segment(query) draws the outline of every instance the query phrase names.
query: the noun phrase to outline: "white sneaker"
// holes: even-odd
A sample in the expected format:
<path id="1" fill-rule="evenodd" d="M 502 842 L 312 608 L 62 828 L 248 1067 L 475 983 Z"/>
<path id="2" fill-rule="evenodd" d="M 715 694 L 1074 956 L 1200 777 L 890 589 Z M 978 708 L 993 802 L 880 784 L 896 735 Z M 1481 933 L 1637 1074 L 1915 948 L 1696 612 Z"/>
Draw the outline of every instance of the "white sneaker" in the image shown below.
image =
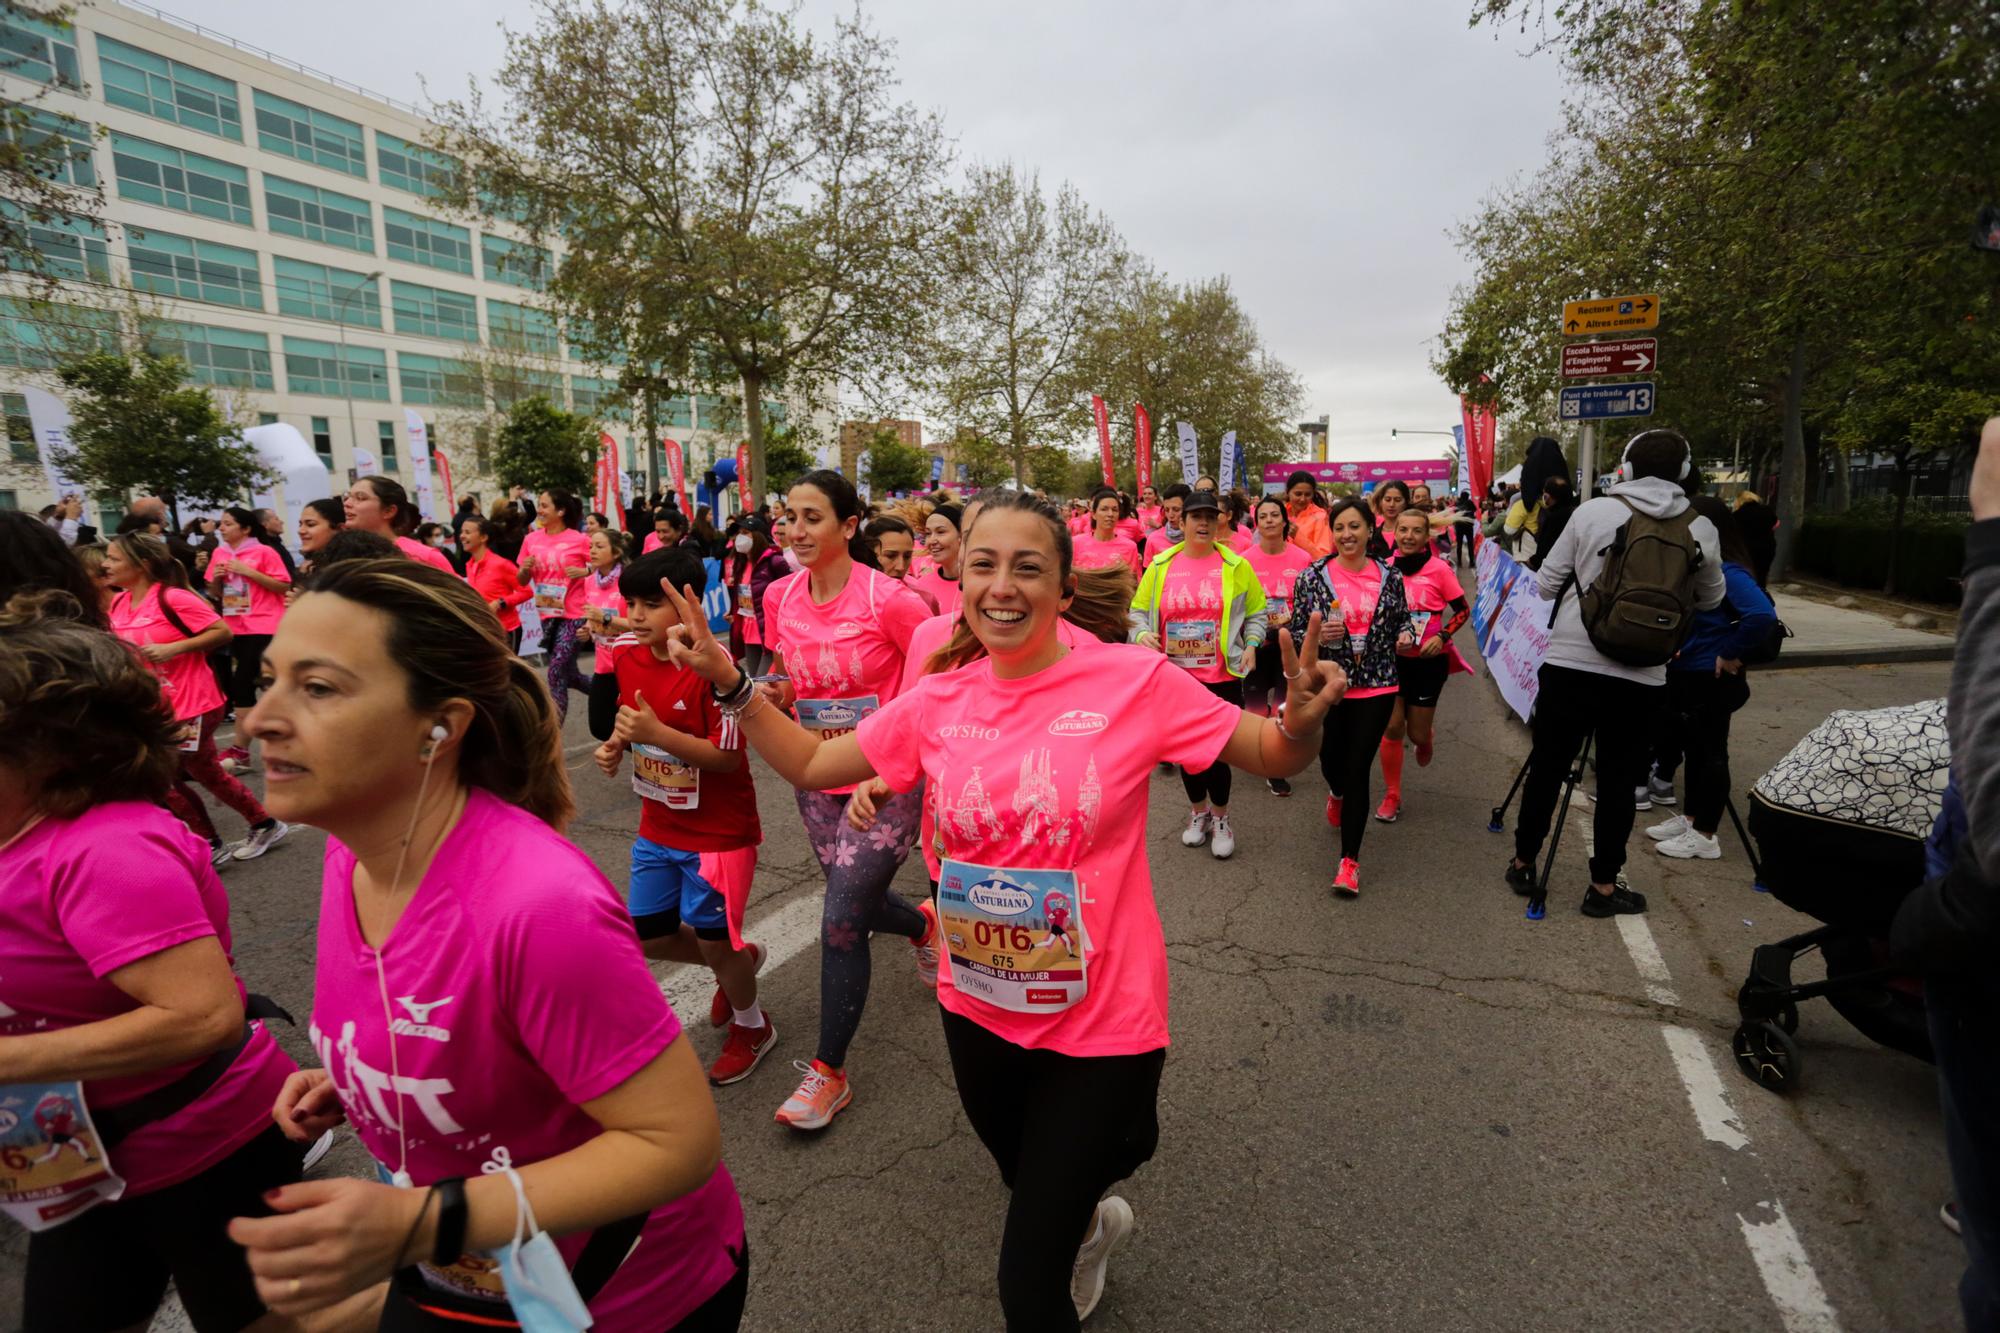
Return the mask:
<path id="1" fill-rule="evenodd" d="M 1679 835 L 1659 843 L 1658 850 L 1662 855 L 1679 859 L 1719 859 L 1722 855 L 1718 839 L 1714 837 L 1705 837 L 1691 827 Z"/>
<path id="2" fill-rule="evenodd" d="M 1190 848 L 1201 846 L 1208 838 L 1211 817 L 1207 810 L 1191 812 L 1181 837 L 1183 845 Z"/>
<path id="3" fill-rule="evenodd" d="M 1097 1205 L 1091 1234 L 1079 1249 L 1073 1268 L 1072 1295 L 1079 1321 L 1086 1320 L 1102 1299 L 1108 1261 L 1115 1250 L 1129 1236 L 1135 1225 L 1133 1211 L 1127 1202 L 1116 1196 L 1107 1196 Z"/>
<path id="4" fill-rule="evenodd" d="M 236 860 L 250 860 L 261 856 L 289 833 L 289 825 L 282 821 L 275 821 L 264 828 L 252 828 L 247 839 L 233 852 Z"/>
<path id="5" fill-rule="evenodd" d="M 1634 807 L 1636 811 L 1646 811 L 1652 809 L 1653 803 L 1649 787 L 1643 783 L 1635 788 Z"/>
<path id="6" fill-rule="evenodd" d="M 1645 786 L 1654 804 L 1665 806 L 1674 806 L 1677 802 L 1673 781 L 1664 781 L 1649 775 Z"/>
<path id="7" fill-rule="evenodd" d="M 1232 828 L 1226 816 L 1213 816 L 1211 820 L 1212 837 L 1210 845 L 1212 856 L 1217 860 L 1228 859 L 1235 851 L 1235 842 Z"/>
<path id="8" fill-rule="evenodd" d="M 1650 827 L 1645 830 L 1646 836 L 1657 842 L 1663 842 L 1677 837 L 1692 827 L 1686 816 L 1676 814 L 1656 825 Z"/>

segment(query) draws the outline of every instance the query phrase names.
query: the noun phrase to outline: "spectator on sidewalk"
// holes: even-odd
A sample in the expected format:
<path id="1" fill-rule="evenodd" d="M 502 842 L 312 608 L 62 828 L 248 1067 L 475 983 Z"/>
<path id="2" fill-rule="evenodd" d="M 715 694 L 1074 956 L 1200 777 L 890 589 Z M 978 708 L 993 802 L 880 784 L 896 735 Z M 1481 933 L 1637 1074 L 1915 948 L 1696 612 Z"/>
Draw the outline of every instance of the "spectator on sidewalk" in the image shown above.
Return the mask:
<path id="1" fill-rule="evenodd" d="M 1774 509 L 1751 490 L 1743 490 L 1737 497 L 1735 516 L 1751 560 L 1752 571 L 1759 588 L 1766 586 L 1770 569 L 1775 558 L 1778 517 Z"/>

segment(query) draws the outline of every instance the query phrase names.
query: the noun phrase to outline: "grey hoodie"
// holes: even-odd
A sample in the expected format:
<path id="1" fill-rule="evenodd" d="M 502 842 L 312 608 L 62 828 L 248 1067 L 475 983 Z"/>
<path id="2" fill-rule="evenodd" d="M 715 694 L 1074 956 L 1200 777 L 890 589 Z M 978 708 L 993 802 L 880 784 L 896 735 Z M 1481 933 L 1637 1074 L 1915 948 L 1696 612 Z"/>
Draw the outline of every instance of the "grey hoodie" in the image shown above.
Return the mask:
<path id="1" fill-rule="evenodd" d="M 1632 667 L 1610 660 L 1595 648 L 1582 624 L 1579 594 L 1593 583 L 1601 571 L 1609 545 L 1632 514 L 1623 500 L 1654 518 L 1668 518 L 1686 511 L 1689 502 L 1678 483 L 1662 478 L 1641 478 L 1611 486 L 1604 495 L 1580 504 L 1541 564 L 1538 576 L 1542 596 L 1552 599 L 1563 593 L 1544 659 L 1547 663 L 1655 685 L 1665 684 L 1665 667 Z M 1690 527 L 1704 557 L 1695 574 L 1694 595 L 1697 609 L 1708 610 L 1720 604 L 1726 592 L 1718 535 L 1708 519 L 1697 516 Z M 1564 584 L 1574 578 L 1574 583 L 1564 592 Z"/>

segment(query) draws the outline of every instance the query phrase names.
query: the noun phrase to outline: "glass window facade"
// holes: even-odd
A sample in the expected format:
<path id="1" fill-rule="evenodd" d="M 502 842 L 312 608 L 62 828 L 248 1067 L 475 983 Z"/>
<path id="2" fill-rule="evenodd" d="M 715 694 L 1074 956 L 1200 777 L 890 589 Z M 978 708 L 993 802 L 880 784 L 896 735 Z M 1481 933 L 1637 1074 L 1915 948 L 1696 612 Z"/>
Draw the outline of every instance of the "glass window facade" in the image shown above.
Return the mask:
<path id="1" fill-rule="evenodd" d="M 266 174 L 264 179 L 268 229 L 275 233 L 291 235 L 373 255 L 375 251 L 371 209 L 367 201 Z"/>
<path id="2" fill-rule="evenodd" d="M 36 221 L 23 206 L 8 200 L 0 200 L 0 216 L 19 231 L 10 234 L 25 234 L 31 255 L 0 254 L 0 263 L 6 267 L 82 282 L 109 282 L 110 272 L 104 227 L 90 218 L 52 218 Z"/>
<path id="3" fill-rule="evenodd" d="M 394 472 L 400 470 L 397 457 L 397 428 L 394 422 L 387 421 L 378 421 L 378 455 L 384 471 Z"/>
<path id="4" fill-rule="evenodd" d="M 260 148 L 365 179 L 367 172 L 363 130 L 359 124 L 259 90 L 253 90 L 253 105 Z"/>
<path id="5" fill-rule="evenodd" d="M 135 287 L 157 294 L 260 310 L 264 308 L 258 255 L 250 250 L 159 232 L 127 227 L 127 251 Z"/>
<path id="6" fill-rule="evenodd" d="M 46 84 L 57 84 L 71 88 L 82 88 L 75 30 L 68 22 L 41 19 L 11 8 L 0 9 L 0 72 Z"/>
<path id="7" fill-rule="evenodd" d="M 310 420 L 312 438 L 315 452 L 329 471 L 333 469 L 333 449 L 329 419 L 321 416 L 313 416 Z"/>
<path id="8" fill-rule="evenodd" d="M 540 247 L 484 233 L 481 238 L 483 276 L 488 280 L 537 291 L 545 288 L 552 262 L 550 252 Z"/>
<path id="9" fill-rule="evenodd" d="M 558 353 L 558 335 L 556 321 L 544 311 L 512 303 L 489 299 L 487 303 L 489 334 L 495 346 L 511 350 L 553 356 Z"/>
<path id="10" fill-rule="evenodd" d="M 275 387 L 269 341 L 265 334 L 225 328 L 163 321 L 148 333 L 148 345 L 159 355 L 177 355 L 190 366 L 190 378 L 201 384 L 271 391 Z"/>
<path id="11" fill-rule="evenodd" d="M 395 332 L 477 343 L 479 335 L 476 297 L 398 280 L 391 280 L 391 300 Z"/>
<path id="12" fill-rule="evenodd" d="M 570 376 L 573 411 L 608 421 L 629 421 L 631 417 L 630 402 L 615 380 L 577 376 Z"/>
<path id="13" fill-rule="evenodd" d="M 494 400 L 497 407 L 504 409 L 524 399 L 535 396 L 545 396 L 560 406 L 563 393 L 562 377 L 552 373 L 518 370 L 495 378 L 493 385 Z"/>
<path id="14" fill-rule="evenodd" d="M 112 139 L 114 169 L 120 197 L 245 226 L 253 225 L 247 170 L 232 164 L 115 132 Z"/>
<path id="15" fill-rule="evenodd" d="M 115 40 L 100 33 L 96 37 L 104 99 L 109 104 L 237 142 L 243 141 L 239 97 L 235 82 Z"/>
<path id="16" fill-rule="evenodd" d="M 319 320 L 380 329 L 382 322 L 379 286 L 365 274 L 276 256 L 273 260 L 278 309 L 282 313 Z"/>
<path id="17" fill-rule="evenodd" d="M 92 140 L 89 126 L 72 118 L 40 108 L 0 102 L 0 134 L 36 162 L 39 170 L 54 182 L 85 188 L 96 187 L 97 180 L 92 153 Z M 0 71 L 5 69 L 4 61 L 0 59 Z"/>
<path id="18" fill-rule="evenodd" d="M 690 399 L 684 396 L 656 402 L 655 413 L 660 424 L 685 428 L 691 428 L 693 424 L 692 408 Z"/>
<path id="19" fill-rule="evenodd" d="M 349 346 L 344 349 L 332 343 L 286 336 L 282 339 L 290 393 L 384 401 L 389 399 L 387 356 L 382 349 Z"/>
<path id="20" fill-rule="evenodd" d="M 379 131 L 375 134 L 379 183 L 419 195 L 436 196 L 443 194 L 451 181 L 463 168 L 456 159 Z"/>
<path id="21" fill-rule="evenodd" d="M 49 370 L 59 359 L 93 350 L 116 350 L 115 319 L 109 312 L 35 301 L 0 299 L 0 365 Z"/>
<path id="22" fill-rule="evenodd" d="M 398 351 L 397 360 L 401 398 L 407 404 L 451 406 L 479 406 L 483 401 L 482 382 L 476 369 L 461 362 L 421 354 Z"/>
<path id="23" fill-rule="evenodd" d="M 4 414 L 4 424 L 9 446 L 9 456 L 12 461 L 22 463 L 38 463 L 40 459 L 32 422 L 25 396 L 18 393 L 0 394 L 0 414 Z"/>
<path id="24" fill-rule="evenodd" d="M 466 275 L 473 273 L 471 233 L 468 229 L 385 206 L 383 211 L 384 233 L 388 257 Z"/>

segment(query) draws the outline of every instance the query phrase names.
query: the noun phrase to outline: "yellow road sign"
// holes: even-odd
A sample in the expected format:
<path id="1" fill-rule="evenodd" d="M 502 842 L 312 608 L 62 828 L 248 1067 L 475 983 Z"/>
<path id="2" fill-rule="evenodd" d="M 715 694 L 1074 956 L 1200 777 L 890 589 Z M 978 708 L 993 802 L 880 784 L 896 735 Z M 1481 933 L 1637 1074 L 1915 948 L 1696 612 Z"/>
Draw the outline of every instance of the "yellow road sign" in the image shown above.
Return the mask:
<path id="1" fill-rule="evenodd" d="M 1565 336 L 1580 336 L 1627 330 L 1657 328 L 1659 321 L 1659 299 L 1654 293 L 1566 302 L 1562 315 L 1562 331 Z"/>

